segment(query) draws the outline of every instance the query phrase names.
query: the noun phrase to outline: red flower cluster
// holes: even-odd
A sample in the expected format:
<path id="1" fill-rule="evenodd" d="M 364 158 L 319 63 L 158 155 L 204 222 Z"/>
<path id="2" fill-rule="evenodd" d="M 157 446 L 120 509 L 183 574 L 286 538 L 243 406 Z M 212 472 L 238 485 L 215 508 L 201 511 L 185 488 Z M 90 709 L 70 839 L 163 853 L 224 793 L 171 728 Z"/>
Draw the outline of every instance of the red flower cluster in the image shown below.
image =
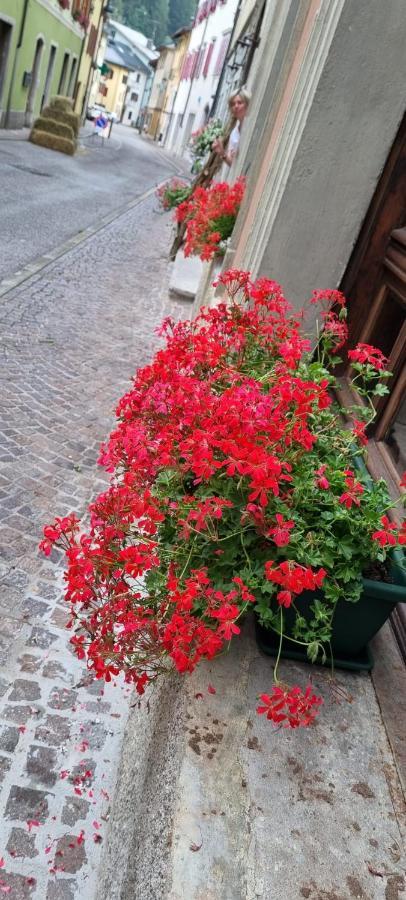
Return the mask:
<path id="1" fill-rule="evenodd" d="M 214 183 L 209 188 L 197 187 L 189 199 L 179 205 L 176 212 L 177 222 L 186 222 L 186 231 L 184 252 L 185 256 L 198 255 L 203 260 L 210 260 L 219 249 L 220 242 L 225 240 L 231 235 L 237 214 L 244 195 L 245 183 L 244 178 L 240 178 L 232 185 L 225 182 Z"/>
<path id="2" fill-rule="evenodd" d="M 383 527 L 372 534 L 372 538 L 377 541 L 382 547 L 391 546 L 396 546 L 397 543 L 405 543 L 400 533 L 398 541 L 398 530 L 396 525 L 388 519 L 389 518 L 385 515 L 381 517 L 381 523 Z M 403 531 L 406 526 L 406 522 L 403 522 Z"/>
<path id="3" fill-rule="evenodd" d="M 347 489 L 339 498 L 339 502 L 345 505 L 349 510 L 353 505 L 360 506 L 361 499 L 360 499 L 364 492 L 363 486 L 355 480 L 354 473 L 350 470 L 344 470 L 345 482 Z"/>
<path id="4" fill-rule="evenodd" d="M 290 689 L 284 689 L 279 685 L 274 685 L 271 695 L 265 694 L 260 695 L 261 704 L 257 708 L 258 715 L 265 714 L 267 719 L 280 726 L 294 728 L 307 726 L 313 723 L 323 702 L 322 698 L 313 693 L 311 685 L 308 685 L 304 692 L 297 686 Z"/>
<path id="5" fill-rule="evenodd" d="M 348 358 L 354 362 L 369 365 L 377 370 L 384 370 L 387 360 L 387 359 L 380 350 L 366 343 L 359 343 L 355 349 L 348 351 Z"/>
<path id="6" fill-rule="evenodd" d="M 71 608 L 72 646 L 98 677 L 109 680 L 122 671 L 141 695 L 149 683 L 169 670 L 190 673 L 202 659 L 212 659 L 239 630 L 239 618 L 252 603 L 276 597 L 276 614 L 283 619 L 284 609 L 305 590 L 330 589 L 334 598 L 340 590 L 340 576 L 348 586 L 348 540 L 345 556 L 339 556 L 341 526 L 359 516 L 353 533 L 362 532 L 362 553 L 368 540 L 377 554 L 383 552 L 370 537 L 380 518 L 362 517 L 363 487 L 342 463 L 349 445 L 357 440 L 350 431 L 332 441 L 327 429 L 336 427 L 336 414 L 331 408 L 329 372 L 318 363 L 304 362 L 310 343 L 300 335 L 300 317 L 292 314 L 279 285 L 263 277 L 253 284 L 248 273 L 231 270 L 218 278 L 228 293 L 229 303 L 202 310 L 194 321 L 176 323 L 166 318 L 160 332 L 165 342 L 148 365 L 138 371 L 130 390 L 120 399 L 117 410 L 118 423 L 101 451 L 100 462 L 112 473 L 111 484 L 91 505 L 89 531 L 81 534 L 74 514 L 45 527 L 41 549 L 48 555 L 55 544 L 66 551 L 66 598 Z M 307 690 L 303 695 L 299 688 L 275 694 L 267 702 L 267 717 L 296 727 L 311 722 L 321 702 Z M 315 540 L 315 528 L 326 521 L 321 541 Z M 316 526 L 310 519 L 314 503 L 319 503 Z M 334 601 L 327 600 L 328 615 L 334 612 Z M 386 535 L 393 530 L 383 522 Z"/>
<path id="7" fill-rule="evenodd" d="M 295 595 L 299 595 L 306 590 L 315 590 L 321 587 L 327 572 L 321 568 L 315 573 L 310 566 L 306 567 L 287 560 L 281 563 L 274 569 L 274 560 L 270 560 L 265 563 L 265 573 L 266 577 L 269 581 L 281 586 L 284 590 L 277 592 L 277 599 L 280 606 L 290 607 Z"/>
<path id="8" fill-rule="evenodd" d="M 65 549 L 69 548 L 71 542 L 79 530 L 79 521 L 74 513 L 62 518 L 57 517 L 52 525 L 45 526 L 43 530 L 44 539 L 40 543 L 39 548 L 45 555 L 49 556 L 53 547 L 59 541 Z"/>

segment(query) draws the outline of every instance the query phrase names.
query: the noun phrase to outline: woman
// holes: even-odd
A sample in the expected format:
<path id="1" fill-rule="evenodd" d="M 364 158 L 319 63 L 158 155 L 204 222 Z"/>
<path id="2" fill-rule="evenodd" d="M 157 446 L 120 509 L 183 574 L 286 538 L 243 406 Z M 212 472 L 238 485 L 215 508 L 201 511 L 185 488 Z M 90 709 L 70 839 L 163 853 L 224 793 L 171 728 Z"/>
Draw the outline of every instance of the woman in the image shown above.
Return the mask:
<path id="1" fill-rule="evenodd" d="M 250 99 L 250 95 L 243 87 L 229 97 L 228 103 L 231 115 L 235 123 L 234 127 L 231 132 L 226 146 L 221 138 L 216 139 L 213 143 L 212 148 L 229 167 L 237 155 L 242 124 L 247 112 Z"/>
<path id="2" fill-rule="evenodd" d="M 247 91 L 242 88 L 232 94 L 228 101 L 232 122 L 226 125 L 224 139 L 216 139 L 212 145 L 212 150 L 206 163 L 191 185 L 191 194 L 199 187 L 208 187 L 222 167 L 222 160 L 230 167 L 237 154 L 242 123 L 245 117 L 251 97 Z M 174 260 L 178 251 L 184 240 L 186 225 L 184 221 L 178 223 L 177 230 L 170 252 L 170 259 Z"/>

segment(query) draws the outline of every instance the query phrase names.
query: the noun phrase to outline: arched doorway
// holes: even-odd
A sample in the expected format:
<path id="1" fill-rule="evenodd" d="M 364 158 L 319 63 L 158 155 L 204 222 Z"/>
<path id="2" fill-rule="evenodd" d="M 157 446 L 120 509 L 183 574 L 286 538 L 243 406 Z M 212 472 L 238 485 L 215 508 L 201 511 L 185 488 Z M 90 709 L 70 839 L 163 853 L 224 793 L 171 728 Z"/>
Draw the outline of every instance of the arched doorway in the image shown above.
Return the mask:
<path id="1" fill-rule="evenodd" d="M 26 106 L 25 123 L 26 126 L 31 126 L 32 124 L 35 99 L 39 83 L 40 68 L 44 46 L 44 41 L 42 37 L 37 39 L 31 75 L 31 83 L 29 89 Z"/>

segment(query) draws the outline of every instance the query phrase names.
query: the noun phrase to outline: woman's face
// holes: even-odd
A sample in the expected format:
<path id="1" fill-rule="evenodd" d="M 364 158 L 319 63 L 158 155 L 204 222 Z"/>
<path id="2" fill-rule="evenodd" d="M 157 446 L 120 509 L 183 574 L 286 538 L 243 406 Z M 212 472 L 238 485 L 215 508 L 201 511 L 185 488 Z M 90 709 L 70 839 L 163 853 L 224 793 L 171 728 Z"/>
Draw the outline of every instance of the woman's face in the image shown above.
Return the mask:
<path id="1" fill-rule="evenodd" d="M 242 99 L 240 95 L 237 95 L 231 100 L 230 105 L 231 112 L 234 118 L 241 122 L 245 115 L 247 110 L 247 106 L 246 102 Z"/>

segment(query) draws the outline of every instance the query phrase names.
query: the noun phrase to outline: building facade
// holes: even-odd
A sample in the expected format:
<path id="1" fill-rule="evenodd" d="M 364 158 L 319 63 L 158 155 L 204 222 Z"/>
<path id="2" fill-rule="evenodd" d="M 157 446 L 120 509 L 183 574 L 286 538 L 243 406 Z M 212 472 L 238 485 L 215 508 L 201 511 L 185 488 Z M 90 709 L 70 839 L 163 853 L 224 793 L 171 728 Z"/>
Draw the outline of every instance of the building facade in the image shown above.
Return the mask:
<path id="1" fill-rule="evenodd" d="M 150 41 L 141 33 L 109 18 L 106 24 L 105 31 L 105 38 L 106 42 L 103 61 L 109 70 L 99 81 L 97 102 L 105 106 L 108 111 L 113 113 L 124 124 L 134 126 L 139 124 L 140 117 L 142 108 L 148 101 L 153 75 L 152 63 L 156 60 L 159 55 L 152 46 Z"/>
<path id="2" fill-rule="evenodd" d="M 175 45 L 171 43 L 159 47 L 160 54 L 156 64 L 155 72 L 152 84 L 147 113 L 146 124 L 148 134 L 155 140 L 162 141 L 166 123 L 166 110 L 173 70 L 173 63 L 175 55 Z"/>
<path id="3" fill-rule="evenodd" d="M 175 115 L 174 110 L 181 79 L 182 72 L 189 46 L 190 38 L 192 30 L 192 26 L 188 26 L 179 29 L 172 37 L 175 43 L 175 48 L 172 61 L 172 65 L 169 77 L 168 88 L 166 93 L 165 102 L 162 112 L 162 120 L 160 128 L 163 143 L 166 144 L 170 141 L 170 137 L 175 125 Z"/>
<path id="4" fill-rule="evenodd" d="M 76 85 L 75 92 L 75 103 L 74 110 L 80 117 L 83 122 L 89 102 L 90 92 L 94 73 L 97 66 L 98 55 L 105 25 L 106 18 L 109 10 L 109 0 L 93 0 L 89 7 L 89 12 L 87 30 L 82 49 Z"/>
<path id="5" fill-rule="evenodd" d="M 74 95 L 90 5 L 90 0 L 75 0 L 67 6 L 67 0 L 0 0 L 0 126 L 11 128 L 30 126 L 50 97 L 56 94 Z"/>
<path id="6" fill-rule="evenodd" d="M 188 51 L 185 58 L 172 116 L 172 125 L 166 146 L 180 156 L 187 148 L 191 133 L 204 125 L 210 116 L 224 64 L 237 10 L 237 0 L 204 0 L 199 5 L 190 37 Z"/>

